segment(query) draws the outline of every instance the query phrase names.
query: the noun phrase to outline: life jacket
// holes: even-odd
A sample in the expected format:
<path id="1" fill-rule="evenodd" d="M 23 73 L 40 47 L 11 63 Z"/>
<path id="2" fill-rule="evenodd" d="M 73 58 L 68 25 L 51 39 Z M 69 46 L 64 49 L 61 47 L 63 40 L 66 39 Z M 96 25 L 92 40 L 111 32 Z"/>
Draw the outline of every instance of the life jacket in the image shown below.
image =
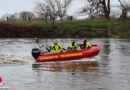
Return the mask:
<path id="1" fill-rule="evenodd" d="M 80 48 L 83 49 L 88 49 L 92 47 L 92 45 L 91 44 L 87 42 L 88 43 L 80 45 Z"/>
<path id="2" fill-rule="evenodd" d="M 70 44 L 68 48 L 71 49 L 77 49 L 79 46 L 75 44 L 73 46 L 71 43 L 71 46 Z"/>
<path id="3" fill-rule="evenodd" d="M 87 42 L 85 46 L 85 49 L 91 48 L 93 46 L 91 44 Z"/>
<path id="4" fill-rule="evenodd" d="M 59 43 L 58 45 L 52 44 L 51 46 L 51 50 L 55 53 L 60 53 L 60 50 L 63 50 L 63 48 Z"/>

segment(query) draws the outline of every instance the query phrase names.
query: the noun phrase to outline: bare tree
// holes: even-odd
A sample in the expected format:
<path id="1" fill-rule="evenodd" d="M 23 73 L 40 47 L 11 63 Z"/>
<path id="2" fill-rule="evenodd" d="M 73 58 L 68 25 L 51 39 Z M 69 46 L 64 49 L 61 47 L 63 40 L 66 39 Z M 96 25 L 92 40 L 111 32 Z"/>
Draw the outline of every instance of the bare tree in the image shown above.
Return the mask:
<path id="1" fill-rule="evenodd" d="M 20 19 L 23 21 L 28 21 L 26 20 L 30 21 L 32 18 L 36 17 L 35 16 L 32 12 L 24 11 L 19 13 L 20 15 Z"/>
<path id="2" fill-rule="evenodd" d="M 54 23 L 58 16 L 62 22 L 63 18 L 67 15 L 66 12 L 67 14 L 67 10 L 73 0 L 45 0 L 45 2 L 43 3 L 39 3 L 35 9 L 37 14 L 42 15 L 45 17 L 46 23 L 47 21 L 48 16 L 50 19 L 50 21 L 54 22 L 53 23 L 54 25 Z"/>
<path id="3" fill-rule="evenodd" d="M 87 5 L 81 9 L 83 10 L 80 11 L 80 13 L 84 13 L 88 14 L 89 17 L 96 17 L 100 15 L 101 13 L 102 15 L 101 10 L 102 12 L 102 7 L 101 9 L 98 1 L 99 0 L 85 0 L 87 1 Z"/>
<path id="4" fill-rule="evenodd" d="M 6 14 L 4 15 L 0 18 L 4 21 L 9 21 L 9 16 L 10 18 L 11 14 Z"/>
<path id="5" fill-rule="evenodd" d="M 54 23 L 56 18 L 57 18 L 57 14 L 55 10 L 53 10 L 53 9 L 49 3 L 49 1 L 44 2 L 46 3 L 38 3 L 35 8 L 35 11 L 38 15 L 38 17 L 42 17 L 42 19 L 46 21 L 46 25 L 47 24 L 49 17 L 51 22 L 52 20 L 54 25 Z"/>
<path id="6" fill-rule="evenodd" d="M 47 9 L 49 17 L 50 17 L 50 22 L 51 20 L 53 24 L 54 24 L 57 17 L 56 5 L 55 4 L 53 0 L 46 0 L 47 5 L 48 5 L 46 9 Z"/>
<path id="7" fill-rule="evenodd" d="M 38 15 L 39 19 L 40 17 L 41 19 L 46 21 L 46 25 L 47 24 L 49 15 L 49 9 L 48 11 L 49 8 L 47 4 L 45 3 L 37 3 L 36 8 L 35 6 L 35 11 Z"/>
<path id="8" fill-rule="evenodd" d="M 11 15 L 9 18 L 10 21 L 16 21 L 18 19 L 14 16 L 16 15 Z"/>
<path id="9" fill-rule="evenodd" d="M 130 11 L 130 2 L 127 2 L 123 0 L 124 1 L 118 0 L 120 4 L 122 11 L 122 13 L 120 17 L 120 20 L 125 20 L 129 17 L 127 16 L 129 11 Z"/>
<path id="10" fill-rule="evenodd" d="M 19 21 L 20 20 L 20 16 L 19 13 L 14 13 L 15 18 L 16 16 L 16 21 Z"/>
<path id="11" fill-rule="evenodd" d="M 85 7 L 83 8 L 81 13 L 87 12 L 88 15 L 91 16 L 95 15 L 100 16 L 100 15 L 104 16 L 108 19 L 110 19 L 110 0 L 86 0 L 88 4 L 87 7 Z"/>
<path id="12" fill-rule="evenodd" d="M 55 17 L 55 15 L 59 17 L 62 22 L 63 18 L 67 15 L 67 10 L 73 0 L 46 0 L 46 1 L 48 4 L 51 10 L 53 10 L 51 12 Z"/>
<path id="13" fill-rule="evenodd" d="M 2 16 L 1 20 L 6 21 L 17 21 L 19 19 L 14 15 L 16 14 L 6 14 Z"/>
<path id="14" fill-rule="evenodd" d="M 73 0 L 55 0 L 53 1 L 56 3 L 55 6 L 56 4 L 55 8 L 55 12 L 56 10 L 58 17 L 59 15 L 60 20 L 62 21 L 65 16 L 66 16 L 67 10 Z"/>
<path id="15" fill-rule="evenodd" d="M 71 21 L 75 19 L 75 17 L 73 16 L 68 16 L 67 15 L 66 20 L 70 20 Z"/>

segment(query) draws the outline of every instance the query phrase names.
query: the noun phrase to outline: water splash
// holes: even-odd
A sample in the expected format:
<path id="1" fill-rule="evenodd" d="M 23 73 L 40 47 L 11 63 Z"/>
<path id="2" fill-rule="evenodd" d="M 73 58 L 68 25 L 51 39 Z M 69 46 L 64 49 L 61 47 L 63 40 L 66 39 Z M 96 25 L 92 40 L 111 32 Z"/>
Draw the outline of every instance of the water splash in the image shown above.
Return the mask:
<path id="1" fill-rule="evenodd" d="M 27 64 L 32 63 L 32 60 L 30 60 L 26 58 L 14 56 L 12 55 L 0 54 L 0 64 Z"/>
<path id="2" fill-rule="evenodd" d="M 100 59 L 100 56 L 91 57 L 91 58 L 83 58 L 83 59 L 79 59 L 79 60 L 73 60 L 71 62 L 75 62 L 76 61 L 76 62 L 85 62 L 88 61 L 88 62 L 94 62 L 94 61 L 98 61 Z M 69 60 L 68 62 L 70 62 Z M 66 61 L 67 62 L 67 61 Z"/>

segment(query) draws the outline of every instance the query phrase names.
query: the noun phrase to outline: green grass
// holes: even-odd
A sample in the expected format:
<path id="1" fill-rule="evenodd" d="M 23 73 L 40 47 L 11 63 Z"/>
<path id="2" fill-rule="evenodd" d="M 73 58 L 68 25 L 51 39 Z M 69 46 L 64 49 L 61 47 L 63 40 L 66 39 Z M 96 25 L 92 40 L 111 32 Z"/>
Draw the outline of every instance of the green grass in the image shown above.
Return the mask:
<path id="1" fill-rule="evenodd" d="M 126 21 L 105 21 L 107 22 L 99 21 L 92 21 L 94 22 L 90 21 L 63 21 L 65 22 L 56 21 L 54 25 L 57 29 L 64 28 L 69 29 L 67 30 L 72 30 L 70 29 L 84 26 L 98 27 L 102 26 L 108 28 L 112 28 L 125 26 L 129 26 L 130 24 L 130 20 Z M 23 22 L 19 21 L 15 21 L 11 22 L 10 21 L 8 22 L 3 22 L 9 24 L 16 26 L 26 26 L 24 27 L 29 26 L 38 26 L 43 27 L 47 28 L 45 27 L 51 28 L 52 27 L 52 23 L 50 22 L 49 21 L 46 25 L 46 23 L 42 21 L 21 21 Z"/>
<path id="2" fill-rule="evenodd" d="M 61 21 L 56 21 L 54 25 L 52 25 L 52 22 L 48 22 L 47 25 L 45 22 L 41 21 L 14 21 L 10 22 L 12 21 L 6 22 L 1 22 L 4 23 L 16 26 L 22 27 L 26 27 L 30 26 L 29 27 L 33 26 L 34 28 L 34 26 L 41 27 L 47 29 L 52 28 L 52 26 L 56 27 L 54 28 L 58 30 L 65 29 L 69 31 L 73 30 L 71 29 L 76 29 L 82 27 L 80 28 L 85 27 L 89 27 L 87 26 L 96 27 L 102 27 L 110 29 L 109 28 L 115 29 L 116 27 L 117 29 L 124 26 L 129 26 L 130 24 L 130 20 L 126 21 L 121 21 L 115 20 L 117 21 L 67 21 L 59 22 Z"/>
<path id="3" fill-rule="evenodd" d="M 69 29 L 71 29 L 75 27 L 87 26 L 98 27 L 103 26 L 107 28 L 111 28 L 114 27 L 114 24 L 112 24 L 101 22 L 87 22 L 81 21 L 83 22 L 64 22 L 63 25 L 64 26 L 68 28 Z"/>
<path id="4" fill-rule="evenodd" d="M 112 24 L 108 22 L 101 22 L 97 21 L 99 22 L 84 21 L 63 21 L 65 22 L 56 21 L 54 25 L 55 26 L 58 28 L 64 27 L 70 29 L 75 28 L 73 27 L 87 26 L 91 26 L 96 27 L 103 26 L 108 28 L 112 28 L 112 27 L 116 26 L 116 24 Z M 12 22 L 7 22 L 7 23 L 17 26 L 36 26 L 47 27 L 51 27 L 52 25 L 51 21 L 50 23 L 49 21 L 46 25 L 46 23 L 42 21 L 25 21 L 21 22 L 16 21 Z M 122 25 L 122 23 L 117 23 L 120 25 Z"/>
<path id="5" fill-rule="evenodd" d="M 125 32 L 125 36 L 126 34 L 128 37 L 127 33 L 129 29 L 130 21 L 130 20 L 124 21 L 114 20 L 116 21 L 112 20 L 114 21 L 67 21 L 59 22 L 61 21 L 56 21 L 54 25 L 53 26 L 52 22 L 48 22 L 47 25 L 45 22 L 41 21 L 16 21 L 0 22 L 0 27 L 4 29 L 7 30 L 11 30 L 10 31 L 11 34 L 9 34 L 11 38 L 11 35 L 14 35 L 11 33 L 14 29 L 14 32 L 16 32 L 19 27 L 19 31 L 21 29 L 26 32 L 26 30 L 27 30 L 32 33 L 35 34 L 35 31 L 37 34 L 37 30 L 44 32 L 51 36 L 53 34 L 54 34 L 54 37 L 58 36 L 62 36 L 61 37 L 65 35 L 67 36 L 67 35 L 71 37 L 73 37 L 77 35 L 77 37 L 87 36 L 88 37 L 109 37 L 108 33 L 109 34 L 122 36 L 120 34 L 120 33 Z M 6 35 L 6 30 L 5 32 L 3 31 L 5 30 L 1 31 L 5 33 L 5 36 L 2 37 L 6 37 L 7 33 Z M 110 31 L 111 33 L 108 32 Z M 16 27 L 16 31 L 15 30 Z M 50 34 L 51 32 L 52 34 Z M 6 29 L 7 28 L 9 29 Z"/>

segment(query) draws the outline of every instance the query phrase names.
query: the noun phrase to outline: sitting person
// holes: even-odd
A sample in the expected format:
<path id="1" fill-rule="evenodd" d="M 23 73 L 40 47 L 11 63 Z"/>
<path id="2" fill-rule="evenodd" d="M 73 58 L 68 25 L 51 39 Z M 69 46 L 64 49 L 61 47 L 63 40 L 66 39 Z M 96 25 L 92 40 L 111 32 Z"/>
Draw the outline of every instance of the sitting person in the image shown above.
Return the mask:
<path id="1" fill-rule="evenodd" d="M 91 44 L 86 41 L 88 40 L 84 40 L 82 45 L 79 47 L 82 49 L 88 49 L 92 47 L 92 45 Z"/>
<path id="2" fill-rule="evenodd" d="M 50 49 L 51 49 L 53 53 L 59 53 L 63 51 L 63 47 L 59 44 L 58 43 L 57 39 L 54 43 L 55 44 L 52 44 Z"/>
<path id="3" fill-rule="evenodd" d="M 69 44 L 68 50 L 71 51 L 77 50 L 77 49 L 79 46 L 75 44 L 75 42 L 74 40 L 70 46 Z"/>

